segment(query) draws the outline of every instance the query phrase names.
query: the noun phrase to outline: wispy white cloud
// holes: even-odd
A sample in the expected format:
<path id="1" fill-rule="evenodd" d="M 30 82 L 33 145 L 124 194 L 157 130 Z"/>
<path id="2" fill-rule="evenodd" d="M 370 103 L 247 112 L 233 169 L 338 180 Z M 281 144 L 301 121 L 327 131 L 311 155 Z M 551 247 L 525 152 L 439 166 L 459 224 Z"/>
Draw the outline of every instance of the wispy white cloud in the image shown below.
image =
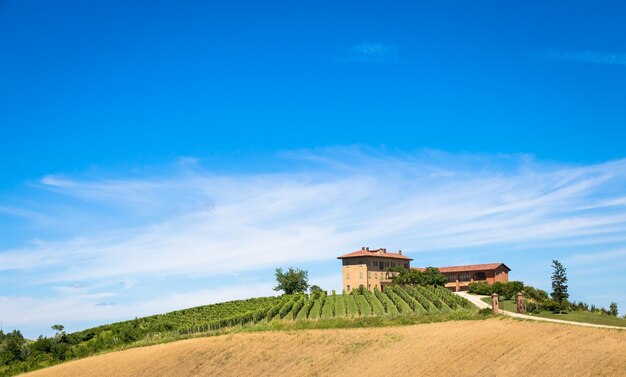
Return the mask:
<path id="1" fill-rule="evenodd" d="M 545 58 L 550 59 L 591 63 L 618 65 L 626 65 L 626 53 L 606 52 L 586 50 L 587 51 L 574 51 L 552 50 L 545 50 L 540 54 Z"/>
<path id="2" fill-rule="evenodd" d="M 147 314 L 152 310 L 191 306 L 208 302 L 186 296 L 166 307 L 155 307 L 137 290 L 143 280 L 167 279 L 173 286 L 190 277 L 214 277 L 223 281 L 214 290 L 219 292 L 230 280 L 218 278 L 228 274 L 254 276 L 253 272 L 278 266 L 329 263 L 333 269 L 321 273 L 321 279 L 331 290 L 336 256 L 364 245 L 400 248 L 419 261 L 421 253 L 444 255 L 466 249 L 480 249 L 505 261 L 527 251 L 521 245 L 540 250 L 586 245 L 586 249 L 569 261 L 574 269 L 597 256 L 607 264 L 624 256 L 613 244 L 626 242 L 626 159 L 593 165 L 568 166 L 536 161 L 529 156 L 452 155 L 440 152 L 405 154 L 366 148 L 333 148 L 284 153 L 285 167 L 273 173 L 225 174 L 204 170 L 195 159 L 167 173 L 141 177 L 45 177 L 38 189 L 51 192 L 50 201 L 62 197 L 68 206 L 81 213 L 70 238 L 42 240 L 18 248 L 0 250 L 0 280 L 19 275 L 30 291 L 45 286 L 66 287 L 37 297 L 15 296 L 14 288 L 26 289 L 23 283 L 0 284 L 0 316 L 5 320 L 45 320 L 25 313 L 39 306 L 60 319 L 68 312 L 52 302 L 58 298 L 69 305 L 80 306 L 94 318 L 116 318 Z M 46 217 L 64 219 L 66 208 L 47 207 Z M 118 285 L 112 298 L 90 297 L 89 293 L 111 292 L 111 281 Z M 139 294 L 136 306 L 124 303 L 124 296 Z M 87 224 L 103 224 L 98 231 Z M 260 293 L 251 287 L 248 296 Z M 117 305 L 95 306 L 100 303 L 113 303 Z"/>
<path id="3" fill-rule="evenodd" d="M 571 256 L 566 259 L 567 264 L 574 265 L 588 265 L 594 263 L 600 264 L 604 264 L 608 260 L 622 259 L 626 261 L 626 248 L 621 249 L 598 252 L 584 253 L 578 253 Z"/>
<path id="4" fill-rule="evenodd" d="M 36 222 L 44 223 L 49 220 L 45 215 L 37 211 L 21 208 L 17 208 L 13 206 L 0 206 L 0 215 L 7 215 L 17 217 Z"/>
<path id="5" fill-rule="evenodd" d="M 379 43 L 371 43 L 365 42 L 352 47 L 346 50 L 337 60 L 344 62 L 362 62 L 385 63 L 393 63 L 399 61 L 399 51 L 397 46 L 395 45 Z"/>

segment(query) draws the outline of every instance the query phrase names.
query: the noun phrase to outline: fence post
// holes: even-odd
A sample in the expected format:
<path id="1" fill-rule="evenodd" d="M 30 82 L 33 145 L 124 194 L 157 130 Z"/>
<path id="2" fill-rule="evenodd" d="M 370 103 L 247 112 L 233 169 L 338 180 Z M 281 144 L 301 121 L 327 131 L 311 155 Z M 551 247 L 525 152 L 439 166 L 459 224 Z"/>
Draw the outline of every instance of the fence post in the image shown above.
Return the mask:
<path id="1" fill-rule="evenodd" d="M 523 294 L 522 292 L 518 292 L 516 295 L 516 303 L 517 313 L 524 314 L 525 312 L 525 306 L 523 300 Z"/>
<path id="2" fill-rule="evenodd" d="M 499 304 L 498 295 L 497 293 L 493 293 L 492 296 L 492 309 L 494 313 L 495 314 L 499 314 Z"/>

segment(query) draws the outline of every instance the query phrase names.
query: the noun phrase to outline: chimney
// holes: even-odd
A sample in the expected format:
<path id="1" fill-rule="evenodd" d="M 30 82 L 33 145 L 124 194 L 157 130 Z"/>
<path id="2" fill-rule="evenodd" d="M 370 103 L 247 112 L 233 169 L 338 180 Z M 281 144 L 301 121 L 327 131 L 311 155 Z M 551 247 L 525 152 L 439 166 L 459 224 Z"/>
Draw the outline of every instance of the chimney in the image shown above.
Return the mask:
<path id="1" fill-rule="evenodd" d="M 398 252 L 401 256 L 402 254 L 402 250 L 399 250 Z"/>
<path id="2" fill-rule="evenodd" d="M 383 250 L 383 253 L 386 253 L 386 248 L 381 249 Z"/>
<path id="3" fill-rule="evenodd" d="M 368 251 L 369 251 L 369 247 L 365 247 L 365 250 Z"/>
<path id="4" fill-rule="evenodd" d="M 366 248 L 364 245 L 361 250 L 366 250 Z"/>

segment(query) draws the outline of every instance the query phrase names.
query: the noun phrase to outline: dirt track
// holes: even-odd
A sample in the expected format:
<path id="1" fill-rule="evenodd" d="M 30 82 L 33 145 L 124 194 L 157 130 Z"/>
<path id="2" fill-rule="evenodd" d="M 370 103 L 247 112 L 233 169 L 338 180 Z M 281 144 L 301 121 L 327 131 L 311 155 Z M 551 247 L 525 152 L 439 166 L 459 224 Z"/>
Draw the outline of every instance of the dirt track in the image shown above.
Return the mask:
<path id="1" fill-rule="evenodd" d="M 491 319 L 483 321 L 463 321 L 390 328 L 298 331 L 288 332 L 264 332 L 195 339 L 113 353 L 76 361 L 28 374 L 33 377 L 78 376 L 284 376 L 490 376 L 626 376 L 626 331 L 588 328 L 548 323 L 524 322 L 507 319 Z"/>

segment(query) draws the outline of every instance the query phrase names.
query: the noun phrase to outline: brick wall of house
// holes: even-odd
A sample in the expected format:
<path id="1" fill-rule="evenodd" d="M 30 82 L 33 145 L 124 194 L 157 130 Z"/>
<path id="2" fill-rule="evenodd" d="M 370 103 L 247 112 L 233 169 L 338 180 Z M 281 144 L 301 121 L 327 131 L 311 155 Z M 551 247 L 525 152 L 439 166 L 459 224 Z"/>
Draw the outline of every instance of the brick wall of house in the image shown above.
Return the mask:
<path id="1" fill-rule="evenodd" d="M 495 281 L 502 282 L 507 282 L 509 281 L 508 272 L 503 266 L 499 266 L 494 272 L 495 272 Z"/>

